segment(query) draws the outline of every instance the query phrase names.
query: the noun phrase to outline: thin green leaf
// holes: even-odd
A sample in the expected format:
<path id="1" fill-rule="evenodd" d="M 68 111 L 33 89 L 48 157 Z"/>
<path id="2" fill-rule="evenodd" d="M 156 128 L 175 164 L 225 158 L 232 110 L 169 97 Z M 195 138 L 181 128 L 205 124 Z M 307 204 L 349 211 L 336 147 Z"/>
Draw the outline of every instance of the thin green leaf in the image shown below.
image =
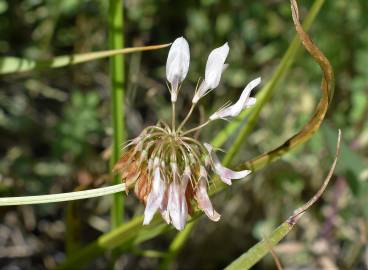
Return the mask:
<path id="1" fill-rule="evenodd" d="M 127 48 L 112 50 L 103 51 L 69 55 L 59 56 L 49 60 L 35 60 L 15 57 L 9 56 L 4 57 L 0 57 L 0 74 L 4 74 L 17 73 L 40 69 L 57 68 L 66 66 L 73 65 L 98 59 L 109 57 L 121 54 L 124 54 L 142 51 L 153 50 L 163 48 L 168 46 L 171 44 L 164 44 L 160 45 L 156 45 L 140 47 Z"/>
<path id="2" fill-rule="evenodd" d="M 158 269 L 160 270 L 169 269 L 172 262 L 175 258 L 181 249 L 185 244 L 193 228 L 197 221 L 193 221 L 186 225 L 186 226 L 182 231 L 178 232 L 174 239 L 171 243 L 167 253 L 166 254 L 163 260 Z"/>
<path id="3" fill-rule="evenodd" d="M 101 236 L 95 241 L 68 257 L 66 261 L 57 268 L 58 270 L 67 269 L 79 269 L 86 265 L 97 256 L 107 250 L 111 250 L 120 246 L 128 245 L 132 243 L 137 244 L 147 239 L 146 234 L 149 234 L 152 238 L 163 232 L 168 226 L 163 225 L 159 217 L 157 216 L 153 219 L 150 225 L 142 227 L 143 218 L 142 216 L 138 216 L 128 222 L 123 224 L 107 233 Z M 141 241 L 136 240 L 140 238 Z"/>
<path id="4" fill-rule="evenodd" d="M 254 246 L 248 251 L 233 262 L 227 267 L 224 269 L 229 270 L 235 270 L 239 269 L 244 270 L 249 269 L 269 252 L 270 248 L 274 246 L 279 242 L 289 233 L 293 226 L 285 222 L 277 228 L 272 232 L 270 236 L 258 243 Z"/>
<path id="5" fill-rule="evenodd" d="M 253 266 L 269 252 L 271 248 L 283 239 L 291 230 L 305 212 L 321 197 L 327 186 L 333 174 L 334 170 L 336 166 L 337 160 L 339 154 L 341 138 L 341 131 L 339 130 L 337 143 L 336 147 L 336 151 L 333 163 L 330 169 L 328 174 L 318 192 L 305 204 L 301 207 L 295 210 L 294 212 L 288 219 L 272 232 L 270 236 L 258 243 L 224 269 L 228 270 L 245 270 L 249 269 Z"/>

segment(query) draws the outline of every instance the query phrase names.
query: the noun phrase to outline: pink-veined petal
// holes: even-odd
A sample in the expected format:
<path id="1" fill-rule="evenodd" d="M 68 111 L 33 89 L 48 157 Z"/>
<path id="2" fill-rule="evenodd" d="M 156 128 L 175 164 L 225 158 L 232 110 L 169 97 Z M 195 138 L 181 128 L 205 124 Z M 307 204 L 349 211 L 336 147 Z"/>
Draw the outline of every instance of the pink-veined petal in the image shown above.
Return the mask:
<path id="1" fill-rule="evenodd" d="M 167 224 L 170 224 L 170 218 L 168 208 L 167 210 L 168 205 L 169 191 L 168 185 L 165 181 L 165 185 L 164 189 L 165 189 L 162 201 L 159 209 L 163 219 L 164 219 Z"/>
<path id="2" fill-rule="evenodd" d="M 205 168 L 201 166 L 200 169 L 200 177 L 198 185 L 196 190 L 195 197 L 197 201 L 198 205 L 198 206 L 211 220 L 216 222 L 220 219 L 221 215 L 217 212 L 214 209 L 207 193 L 207 174 Z"/>
<path id="3" fill-rule="evenodd" d="M 152 184 L 152 189 L 147 198 L 146 209 L 145 207 L 144 215 L 144 219 L 143 224 L 146 225 L 150 223 L 155 213 L 160 206 L 162 202 L 164 193 L 165 191 L 165 185 L 164 181 L 162 181 L 159 168 L 160 167 L 156 166 L 154 172 L 154 178 Z"/>
<path id="4" fill-rule="evenodd" d="M 171 220 L 171 222 L 176 229 L 181 230 L 183 229 L 185 225 L 187 220 L 187 216 L 188 212 L 187 207 L 185 195 L 185 190 L 183 187 L 182 183 L 179 183 L 176 178 L 170 185 L 169 188 L 169 200 L 168 207 Z"/>
<path id="5" fill-rule="evenodd" d="M 210 144 L 206 143 L 204 145 L 208 151 L 212 158 L 214 165 L 215 172 L 219 175 L 222 181 L 227 184 L 230 185 L 232 184 L 231 180 L 234 179 L 240 179 L 245 177 L 251 173 L 251 170 L 234 171 L 223 166 L 219 160 L 213 149 L 213 148 Z"/>

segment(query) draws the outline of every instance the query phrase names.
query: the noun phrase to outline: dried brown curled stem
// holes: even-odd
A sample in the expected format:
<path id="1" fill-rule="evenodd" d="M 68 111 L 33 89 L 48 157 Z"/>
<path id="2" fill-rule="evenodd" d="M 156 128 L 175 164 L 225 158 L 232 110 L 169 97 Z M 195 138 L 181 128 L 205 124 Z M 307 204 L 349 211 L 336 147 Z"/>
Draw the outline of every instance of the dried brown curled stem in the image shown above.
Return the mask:
<path id="1" fill-rule="evenodd" d="M 319 65 L 323 73 L 321 88 L 322 95 L 314 113 L 310 120 L 307 122 L 301 130 L 286 141 L 281 145 L 274 149 L 257 157 L 250 161 L 242 164 L 238 168 L 247 168 L 253 170 L 258 169 L 268 164 L 273 160 L 278 158 L 297 146 L 302 144 L 312 137 L 312 136 L 319 128 L 324 119 L 333 95 L 334 81 L 334 76 L 332 67 L 329 61 L 317 46 L 313 42 L 307 33 L 303 29 L 300 22 L 298 8 L 296 0 L 290 0 L 291 4 L 292 16 L 296 31 L 304 47 Z"/>

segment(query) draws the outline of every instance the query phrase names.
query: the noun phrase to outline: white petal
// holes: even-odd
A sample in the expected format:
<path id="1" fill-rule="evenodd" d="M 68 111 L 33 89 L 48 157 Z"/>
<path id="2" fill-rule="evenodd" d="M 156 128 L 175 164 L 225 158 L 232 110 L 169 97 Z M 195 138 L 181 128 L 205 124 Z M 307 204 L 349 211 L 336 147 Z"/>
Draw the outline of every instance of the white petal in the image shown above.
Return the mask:
<path id="1" fill-rule="evenodd" d="M 244 108 L 248 108 L 254 105 L 255 105 L 256 101 L 256 98 L 252 97 L 249 97 L 246 102 Z"/>
<path id="2" fill-rule="evenodd" d="M 147 198 L 147 202 L 146 207 L 144 213 L 144 220 L 143 224 L 145 225 L 149 224 L 158 208 L 159 208 L 162 202 L 164 193 L 165 191 L 165 185 L 164 181 L 161 180 L 161 177 L 159 167 L 156 167 L 154 173 L 154 178 L 152 184 L 152 189 Z"/>
<path id="3" fill-rule="evenodd" d="M 205 72 L 205 81 L 207 85 L 210 89 L 212 89 L 216 88 L 219 84 L 221 77 L 222 72 L 224 68 L 225 61 L 229 52 L 229 47 L 227 43 L 224 44 L 224 45 L 220 47 L 213 50 L 210 54 L 207 61 Z"/>
<path id="4" fill-rule="evenodd" d="M 203 97 L 209 89 L 209 86 L 207 85 L 205 80 L 203 80 L 198 88 L 198 89 L 195 93 L 192 100 L 192 103 L 196 104 L 199 100 L 199 99 Z"/>
<path id="5" fill-rule="evenodd" d="M 181 186 L 181 209 L 182 217 L 184 221 L 184 224 L 183 229 L 184 227 L 186 222 L 188 218 L 188 207 L 186 197 L 185 195 L 188 182 L 189 182 L 189 177 L 191 176 L 186 176 L 185 173 L 182 179 Z"/>
<path id="6" fill-rule="evenodd" d="M 209 118 L 211 121 L 219 119 L 225 119 L 231 115 L 233 110 L 233 105 L 229 106 L 226 106 L 222 108 L 221 108 L 210 116 Z"/>
<path id="7" fill-rule="evenodd" d="M 251 92 L 255 87 L 261 83 L 261 78 L 257 78 L 252 81 L 246 86 L 237 102 L 234 104 L 230 106 L 228 106 L 219 110 L 210 116 L 210 120 L 215 120 L 220 118 L 225 119 L 228 117 L 235 117 L 239 115 L 242 110 L 251 106 L 255 104 L 256 100 L 255 98 L 249 97 Z"/>
<path id="8" fill-rule="evenodd" d="M 213 150 L 213 147 L 209 144 L 205 143 L 204 145 L 210 154 L 214 163 L 214 167 L 216 174 L 218 174 L 223 182 L 229 185 L 233 184 L 232 183 L 231 180 L 234 179 L 239 179 L 243 178 L 251 173 L 251 171 L 250 170 L 236 171 L 231 170 L 223 166 L 220 162 L 217 156 Z"/>
<path id="9" fill-rule="evenodd" d="M 249 97 L 252 90 L 261 83 L 261 79 L 260 77 L 251 81 L 244 89 L 239 99 L 233 106 L 233 111 L 231 116 L 234 117 L 238 115 L 246 106 L 247 105 L 247 101 Z"/>
<path id="10" fill-rule="evenodd" d="M 179 183 L 176 178 L 170 185 L 169 190 L 169 199 L 168 208 L 172 224 L 176 229 L 181 230 L 183 229 L 186 223 L 187 219 L 187 213 L 188 213 L 185 195 L 185 193 L 186 183 L 184 188 L 183 183 Z"/>
<path id="11" fill-rule="evenodd" d="M 205 212 L 206 215 L 213 221 L 217 221 L 220 219 L 221 215 L 217 212 L 214 209 L 207 193 L 207 174 L 204 168 L 202 167 L 201 166 L 200 173 L 200 177 L 197 189 L 196 190 L 196 195 L 195 197 L 198 203 L 198 207 Z"/>
<path id="12" fill-rule="evenodd" d="M 166 74 L 167 80 L 171 83 L 173 92 L 175 100 L 176 101 L 177 90 L 179 83 L 183 81 L 188 73 L 190 58 L 189 46 L 187 41 L 182 37 L 175 40 L 171 46 L 168 56 L 166 66 Z"/>

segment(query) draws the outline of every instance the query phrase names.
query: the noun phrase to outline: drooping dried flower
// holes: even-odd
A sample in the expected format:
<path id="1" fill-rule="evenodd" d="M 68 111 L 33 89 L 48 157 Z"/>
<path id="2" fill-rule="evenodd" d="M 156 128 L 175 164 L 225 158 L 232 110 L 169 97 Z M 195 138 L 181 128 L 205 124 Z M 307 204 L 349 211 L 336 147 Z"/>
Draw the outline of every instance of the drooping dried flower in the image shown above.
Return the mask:
<path id="1" fill-rule="evenodd" d="M 216 221 L 220 220 L 220 214 L 215 211 L 208 195 L 207 188 L 210 183 L 208 176 L 210 171 L 215 172 L 225 184 L 231 185 L 231 179 L 240 179 L 245 177 L 252 171 L 246 170 L 236 172 L 223 166 L 216 155 L 213 147 L 209 144 L 201 142 L 189 135 L 202 128 L 212 121 L 219 119 L 226 119 L 237 116 L 242 110 L 255 104 L 256 100 L 250 96 L 251 90 L 261 82 L 260 77 L 249 83 L 242 93 L 238 101 L 233 105 L 220 108 L 217 112 L 213 113 L 207 122 L 189 130 L 182 129 L 192 113 L 195 106 L 202 97 L 219 85 L 221 75 L 226 67 L 225 61 L 229 51 L 227 43 L 211 52 L 206 65 L 205 78 L 195 92 L 192 102 L 192 106 L 188 114 L 179 126 L 175 127 L 175 105 L 181 82 L 185 79 L 189 66 L 189 46 L 185 38 L 181 37 L 174 41 L 170 49 L 166 66 L 166 76 L 170 84 L 171 100 L 173 108 L 173 119 L 171 127 L 167 124 L 161 121 L 157 125 L 146 127 L 139 136 L 128 143 L 124 148 L 122 157 L 115 165 L 114 170 L 120 173 L 122 181 L 128 186 L 135 185 L 134 190 L 137 197 L 146 204 L 143 224 L 149 224 L 158 210 L 166 222 L 179 230 L 183 229 L 194 206 L 202 210 L 211 220 Z"/>

